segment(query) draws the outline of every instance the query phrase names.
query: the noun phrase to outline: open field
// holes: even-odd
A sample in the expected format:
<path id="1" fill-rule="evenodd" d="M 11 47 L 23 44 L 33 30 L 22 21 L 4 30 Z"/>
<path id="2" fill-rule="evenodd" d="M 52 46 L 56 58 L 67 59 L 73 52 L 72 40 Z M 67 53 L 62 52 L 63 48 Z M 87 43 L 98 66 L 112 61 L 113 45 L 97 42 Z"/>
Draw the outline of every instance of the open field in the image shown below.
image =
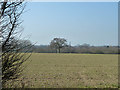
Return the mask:
<path id="1" fill-rule="evenodd" d="M 31 60 L 24 64 L 27 65 L 27 66 L 24 72 L 24 78 L 22 78 L 23 84 L 25 84 L 25 87 L 34 88 L 95 88 L 93 87 L 102 88 L 110 87 L 114 88 L 117 87 L 118 83 L 118 55 L 106 54 L 62 54 L 48 53 L 33 53 L 31 57 L 28 59 Z"/>

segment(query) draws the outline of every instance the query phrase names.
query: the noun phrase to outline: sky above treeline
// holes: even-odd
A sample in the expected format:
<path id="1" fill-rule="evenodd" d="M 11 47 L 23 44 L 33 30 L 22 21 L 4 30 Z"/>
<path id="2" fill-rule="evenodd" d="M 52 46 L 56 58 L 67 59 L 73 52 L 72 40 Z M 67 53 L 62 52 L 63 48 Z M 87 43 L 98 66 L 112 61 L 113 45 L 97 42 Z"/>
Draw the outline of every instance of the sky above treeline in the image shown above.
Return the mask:
<path id="1" fill-rule="evenodd" d="M 24 21 L 22 25 L 24 28 L 23 36 L 21 37 L 30 37 L 30 40 L 38 45 L 48 45 L 52 39 L 56 37 L 61 38 L 66 38 L 69 44 L 71 42 L 72 45 L 80 45 L 86 43 L 96 46 L 107 45 L 111 45 L 113 46 L 118 44 L 118 3 L 116 2 L 28 2 L 25 11 L 28 11 L 23 14 L 22 18 Z"/>

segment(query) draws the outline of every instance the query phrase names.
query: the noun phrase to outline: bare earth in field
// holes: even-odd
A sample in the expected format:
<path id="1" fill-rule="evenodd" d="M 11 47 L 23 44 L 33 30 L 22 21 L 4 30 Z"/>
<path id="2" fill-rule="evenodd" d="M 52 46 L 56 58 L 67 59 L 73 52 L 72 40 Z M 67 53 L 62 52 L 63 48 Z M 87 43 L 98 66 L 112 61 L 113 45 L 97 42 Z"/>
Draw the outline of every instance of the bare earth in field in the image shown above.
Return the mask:
<path id="1" fill-rule="evenodd" d="M 33 88 L 96 88 L 94 87 L 101 88 L 107 88 L 105 87 L 117 88 L 118 84 L 118 55 L 106 54 L 64 54 L 46 53 L 33 53 L 31 57 L 28 59 L 31 61 L 26 62 L 25 65 L 27 65 L 27 66 L 24 72 L 24 78 L 21 80 L 24 85 L 24 87 Z M 22 86 L 22 84 L 18 85 L 21 86 Z"/>

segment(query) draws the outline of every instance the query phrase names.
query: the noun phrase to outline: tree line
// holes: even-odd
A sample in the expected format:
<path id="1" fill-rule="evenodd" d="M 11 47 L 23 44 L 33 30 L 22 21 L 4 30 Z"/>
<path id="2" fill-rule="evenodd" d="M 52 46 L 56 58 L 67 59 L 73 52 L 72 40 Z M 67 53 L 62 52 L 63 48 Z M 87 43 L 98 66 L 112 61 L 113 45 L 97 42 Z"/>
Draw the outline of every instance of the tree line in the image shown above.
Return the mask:
<path id="1" fill-rule="evenodd" d="M 81 53 L 85 54 L 83 53 L 88 54 L 118 54 L 118 47 L 116 46 L 109 46 L 111 47 L 103 46 L 90 46 L 88 47 L 80 45 L 81 46 L 71 46 L 65 47 L 61 49 L 60 53 Z M 56 53 L 56 50 L 51 48 L 49 45 L 37 45 L 33 46 L 33 52 L 36 53 Z"/>
<path id="2" fill-rule="evenodd" d="M 33 52 L 36 53 L 78 53 L 93 54 L 118 54 L 118 46 L 106 46 L 108 45 L 104 46 L 91 46 L 88 44 L 84 44 L 80 45 L 72 46 L 69 44 L 67 44 L 67 40 L 63 38 L 54 38 L 50 43 L 49 45 L 34 45 L 33 48 Z"/>

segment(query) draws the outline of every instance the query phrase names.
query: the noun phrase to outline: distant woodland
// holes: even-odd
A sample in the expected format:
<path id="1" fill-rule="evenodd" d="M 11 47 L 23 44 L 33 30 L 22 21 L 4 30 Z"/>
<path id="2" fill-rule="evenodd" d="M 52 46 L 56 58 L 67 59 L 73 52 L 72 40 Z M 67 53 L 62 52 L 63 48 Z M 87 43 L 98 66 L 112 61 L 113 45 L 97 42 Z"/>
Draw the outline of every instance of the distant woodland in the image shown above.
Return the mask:
<path id="1" fill-rule="evenodd" d="M 118 54 L 118 46 L 91 46 L 86 44 L 86 45 L 71 46 L 69 45 L 66 47 L 62 48 L 60 53 L 82 53 L 85 54 L 83 53 L 88 54 Z M 32 52 L 39 53 L 56 53 L 56 50 L 52 48 L 48 45 L 36 45 L 34 46 L 33 46 L 32 50 L 34 51 Z"/>
<path id="2" fill-rule="evenodd" d="M 28 52 L 39 53 L 74 53 L 89 54 L 120 54 L 120 46 L 106 46 L 108 45 L 102 46 L 91 46 L 90 44 L 86 44 L 85 42 L 85 44 L 73 46 L 69 44 L 63 43 L 58 43 L 61 41 L 57 42 L 56 40 L 54 41 L 53 39 L 49 45 L 33 45 L 32 46 L 31 41 L 27 40 L 20 40 L 20 43 L 22 44 L 20 44 L 23 48 L 23 46 L 26 47 L 23 51 L 21 52 L 25 52 L 26 50 L 26 49 L 30 51 Z M 31 44 L 32 47 L 30 48 L 27 47 L 29 45 Z"/>

